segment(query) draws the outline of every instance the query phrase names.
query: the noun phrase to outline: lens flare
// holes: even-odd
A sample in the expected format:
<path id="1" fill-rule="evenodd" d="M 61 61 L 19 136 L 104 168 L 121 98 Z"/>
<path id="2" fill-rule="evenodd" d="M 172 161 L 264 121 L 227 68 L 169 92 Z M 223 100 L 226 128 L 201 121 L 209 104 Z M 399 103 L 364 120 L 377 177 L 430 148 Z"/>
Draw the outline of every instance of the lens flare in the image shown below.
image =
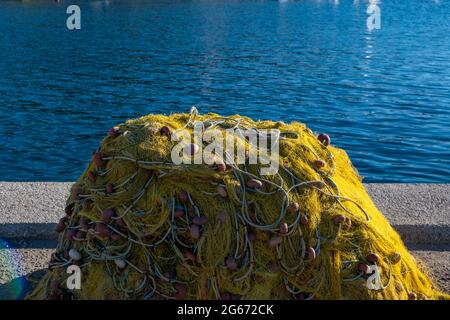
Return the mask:
<path id="1" fill-rule="evenodd" d="M 5 240 L 0 238 L 0 300 L 10 300 L 19 299 L 23 298 L 25 285 L 25 279 L 20 276 L 19 268 L 21 259 L 19 252 Z"/>

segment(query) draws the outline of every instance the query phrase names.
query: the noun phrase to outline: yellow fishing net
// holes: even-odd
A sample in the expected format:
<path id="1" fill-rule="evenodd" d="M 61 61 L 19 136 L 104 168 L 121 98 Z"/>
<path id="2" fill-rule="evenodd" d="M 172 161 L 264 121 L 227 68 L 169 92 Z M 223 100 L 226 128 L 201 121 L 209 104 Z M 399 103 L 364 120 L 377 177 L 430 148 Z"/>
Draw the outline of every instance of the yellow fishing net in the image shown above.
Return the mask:
<path id="1" fill-rule="evenodd" d="M 46 273 L 36 285 L 28 299 L 344 299 L 440 299 L 449 297 L 435 289 L 430 279 L 420 270 L 398 235 L 375 206 L 362 185 L 361 179 L 343 150 L 333 147 L 328 136 L 324 134 L 317 136 L 303 124 L 253 120 L 239 116 L 224 117 L 214 114 L 199 115 L 194 108 L 190 114 L 150 115 L 114 127 L 103 141 L 86 170 L 73 186 L 67 203 L 66 214 L 58 224 L 59 241 Z M 262 164 L 237 164 L 235 156 L 214 156 L 214 164 L 174 164 L 171 152 L 179 142 L 170 137 L 181 129 L 193 132 L 196 124 L 201 124 L 205 132 L 215 129 L 228 134 L 237 145 L 246 146 L 244 158 L 261 149 L 241 133 L 245 130 L 259 134 L 268 129 L 279 131 L 279 170 L 274 175 L 261 175 Z M 67 290 L 67 266 L 78 265 L 81 271 L 81 289 Z M 191 144 L 187 155 L 192 156 L 208 144 Z"/>

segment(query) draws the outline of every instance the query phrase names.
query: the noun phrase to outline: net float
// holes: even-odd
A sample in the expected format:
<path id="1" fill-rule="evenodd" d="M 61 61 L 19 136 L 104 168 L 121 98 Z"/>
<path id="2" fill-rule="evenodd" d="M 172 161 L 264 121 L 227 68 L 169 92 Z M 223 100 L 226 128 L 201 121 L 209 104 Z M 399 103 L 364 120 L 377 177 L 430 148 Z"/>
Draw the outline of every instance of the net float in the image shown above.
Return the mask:
<path id="1" fill-rule="evenodd" d="M 300 224 L 305 225 L 307 225 L 309 221 L 308 217 L 306 215 L 302 214 L 300 218 Z"/>
<path id="2" fill-rule="evenodd" d="M 226 198 L 227 196 L 227 191 L 225 187 L 220 185 L 217 187 L 217 191 L 219 195 L 223 198 Z"/>
<path id="3" fill-rule="evenodd" d="M 199 216 L 195 216 L 192 221 L 193 221 L 194 224 L 199 225 L 204 225 L 207 221 L 207 217 L 205 215 L 201 215 Z"/>
<path id="4" fill-rule="evenodd" d="M 106 224 L 108 224 L 111 220 L 111 219 L 115 214 L 114 210 L 112 209 L 105 209 L 102 213 L 102 221 Z"/>
<path id="5" fill-rule="evenodd" d="M 126 226 L 124 227 L 120 227 L 118 228 L 121 233 L 125 235 L 125 237 L 128 236 L 129 232 L 128 227 Z"/>
<path id="6" fill-rule="evenodd" d="M 120 128 L 116 126 L 110 129 L 108 133 L 109 137 L 114 138 L 115 138 L 120 135 L 120 131 L 119 133 Z"/>
<path id="7" fill-rule="evenodd" d="M 171 135 L 171 131 L 169 127 L 165 126 L 163 126 L 160 130 L 160 134 L 167 136 L 170 136 Z"/>
<path id="8" fill-rule="evenodd" d="M 92 207 L 93 201 L 90 199 L 84 199 L 82 203 L 82 209 L 86 211 L 89 211 Z"/>
<path id="9" fill-rule="evenodd" d="M 188 250 L 186 250 L 183 255 L 184 255 L 184 257 L 188 260 L 192 261 L 196 261 L 196 257 L 194 253 L 192 251 Z"/>
<path id="10" fill-rule="evenodd" d="M 69 257 L 73 260 L 77 261 L 81 259 L 81 255 L 76 249 L 72 248 L 69 251 Z"/>
<path id="11" fill-rule="evenodd" d="M 416 293 L 412 292 L 411 291 L 408 295 L 408 300 L 416 300 L 417 298 L 417 297 Z"/>
<path id="12" fill-rule="evenodd" d="M 260 180 L 255 179 L 251 179 L 246 183 L 247 185 L 247 187 L 254 189 L 258 189 L 262 188 L 263 184 Z"/>
<path id="13" fill-rule="evenodd" d="M 199 152 L 200 149 L 198 145 L 194 143 L 192 143 L 188 145 L 184 148 L 184 154 L 188 156 L 193 155 Z"/>
<path id="14" fill-rule="evenodd" d="M 401 258 L 401 254 L 398 252 L 394 252 L 391 257 L 391 259 L 390 259 L 392 264 L 398 264 L 396 263 L 400 262 Z"/>
<path id="15" fill-rule="evenodd" d="M 127 227 L 126 223 L 125 222 L 122 218 L 118 218 L 120 219 L 116 219 L 115 222 L 118 227 L 122 229 L 126 229 Z"/>
<path id="16" fill-rule="evenodd" d="M 66 227 L 66 220 L 65 218 L 61 218 L 57 224 L 55 228 L 55 231 L 58 233 L 63 232 Z"/>
<path id="17" fill-rule="evenodd" d="M 269 246 L 271 247 L 275 247 L 280 244 L 282 240 L 281 237 L 277 236 L 274 237 L 269 240 Z"/>
<path id="18" fill-rule="evenodd" d="M 379 258 L 378 254 L 375 253 L 371 253 L 366 256 L 366 260 L 370 263 L 375 263 L 379 262 Z"/>
<path id="19" fill-rule="evenodd" d="M 105 187 L 106 193 L 109 194 L 113 193 L 114 192 L 114 188 L 113 184 L 109 183 L 107 183 Z"/>
<path id="20" fill-rule="evenodd" d="M 191 224 L 189 228 L 190 234 L 193 239 L 199 239 L 200 237 L 200 229 L 199 225 L 195 224 Z"/>
<path id="21" fill-rule="evenodd" d="M 65 207 L 65 213 L 68 215 L 66 216 L 71 216 L 73 214 L 73 210 L 75 205 L 75 203 L 73 202 L 69 204 Z"/>
<path id="22" fill-rule="evenodd" d="M 226 222 L 227 214 L 225 212 L 221 211 L 222 212 L 219 212 L 217 216 L 217 220 L 222 223 L 225 223 Z"/>
<path id="23" fill-rule="evenodd" d="M 326 165 L 324 161 L 322 160 L 315 160 L 313 163 L 314 167 L 317 169 L 322 169 Z"/>
<path id="24" fill-rule="evenodd" d="M 121 238 L 123 237 L 119 234 L 115 232 L 114 231 L 111 235 L 111 240 L 116 241 L 123 239 Z"/>
<path id="25" fill-rule="evenodd" d="M 175 296 L 174 294 L 175 299 L 180 300 L 185 299 L 187 295 L 187 286 L 183 284 L 179 283 L 175 283 L 174 286 L 174 287 L 176 290 Z"/>
<path id="26" fill-rule="evenodd" d="M 80 195 L 81 191 L 79 187 L 78 186 L 74 186 L 73 188 L 72 186 L 71 193 L 71 200 L 74 201 L 78 200 L 80 199 Z"/>
<path id="27" fill-rule="evenodd" d="M 124 269 L 126 266 L 127 265 L 125 260 L 121 259 L 115 259 L 114 262 L 116 266 L 120 269 Z"/>
<path id="28" fill-rule="evenodd" d="M 358 266 L 358 270 L 364 274 L 368 274 L 370 269 L 368 265 L 364 263 L 359 263 Z"/>
<path id="29" fill-rule="evenodd" d="M 174 211 L 175 218 L 176 217 L 183 217 L 185 214 L 185 210 L 183 206 L 175 206 Z"/>
<path id="30" fill-rule="evenodd" d="M 234 271 L 238 268 L 237 262 L 236 261 L 234 257 L 232 256 L 228 256 L 230 257 L 227 257 L 226 261 L 226 265 L 229 270 Z"/>
<path id="31" fill-rule="evenodd" d="M 338 215 L 334 217 L 333 220 L 335 225 L 339 225 L 345 222 L 346 219 L 345 216 L 341 215 Z"/>
<path id="32" fill-rule="evenodd" d="M 299 210 L 299 204 L 296 202 L 292 202 L 288 205 L 287 210 L 287 212 L 293 214 L 297 213 Z"/>
<path id="33" fill-rule="evenodd" d="M 96 176 L 96 175 L 94 171 L 90 171 L 87 173 L 87 177 L 90 183 L 91 181 L 91 183 L 95 182 Z"/>
<path id="34" fill-rule="evenodd" d="M 85 232 L 79 231 L 78 231 L 75 237 L 78 239 L 83 240 L 85 239 Z"/>
<path id="35" fill-rule="evenodd" d="M 305 259 L 308 260 L 314 260 L 316 257 L 316 253 L 314 248 L 310 247 L 306 250 L 305 255 Z"/>
<path id="36" fill-rule="evenodd" d="M 76 236 L 77 232 L 76 230 L 72 229 L 71 229 L 67 231 L 65 235 L 65 237 L 67 240 L 71 240 Z"/>
<path id="37" fill-rule="evenodd" d="M 189 196 L 187 191 L 183 190 L 182 190 L 178 192 L 177 196 L 178 200 L 182 203 L 186 203 L 189 202 Z"/>
<path id="38" fill-rule="evenodd" d="M 331 142 L 331 139 L 329 135 L 322 133 L 320 133 L 317 137 L 318 140 L 325 146 L 329 146 Z"/>
<path id="39" fill-rule="evenodd" d="M 256 238 L 255 234 L 252 232 L 248 232 L 247 235 L 247 239 L 251 242 L 253 242 Z"/>
<path id="40" fill-rule="evenodd" d="M 224 172 L 228 169 L 227 168 L 225 163 L 220 163 L 216 164 L 216 170 L 219 172 Z"/>
<path id="41" fill-rule="evenodd" d="M 287 234 L 289 230 L 288 231 L 288 227 L 287 223 L 281 223 L 279 227 L 279 230 L 280 234 Z"/>
<path id="42" fill-rule="evenodd" d="M 109 238 L 111 234 L 111 232 L 109 228 L 103 223 L 96 223 L 95 230 L 96 233 L 100 236 L 105 238 Z"/>
<path id="43" fill-rule="evenodd" d="M 103 160 L 103 156 L 101 152 L 95 152 L 92 157 L 92 160 L 96 166 L 96 167 L 100 168 L 104 168 L 106 165 L 106 161 Z"/>
<path id="44" fill-rule="evenodd" d="M 81 217 L 79 221 L 79 226 L 81 231 L 87 232 L 89 228 L 88 220 L 84 217 Z"/>

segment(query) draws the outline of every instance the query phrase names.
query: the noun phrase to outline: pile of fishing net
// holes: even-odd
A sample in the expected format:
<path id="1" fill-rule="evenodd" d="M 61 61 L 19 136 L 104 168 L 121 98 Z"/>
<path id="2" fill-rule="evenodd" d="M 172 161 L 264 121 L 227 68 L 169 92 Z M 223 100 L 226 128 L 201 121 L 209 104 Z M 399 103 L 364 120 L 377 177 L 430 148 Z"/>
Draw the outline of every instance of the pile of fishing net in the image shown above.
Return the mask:
<path id="1" fill-rule="evenodd" d="M 214 114 L 199 115 L 195 108 L 190 114 L 152 115 L 129 121 L 111 129 L 92 158 L 86 170 L 72 187 L 65 214 L 58 224 L 59 241 L 45 274 L 34 287 L 28 299 L 429 299 L 446 298 L 420 269 L 384 216 L 377 209 L 366 192 L 346 153 L 330 144 L 330 138 L 325 134 L 316 135 L 303 124 L 253 120 L 239 116 L 224 117 Z M 232 138 L 246 148 L 245 156 L 260 148 L 240 133 L 244 130 L 260 133 L 268 129 L 279 131 L 279 171 L 271 175 L 261 175 L 262 164 L 236 164 L 234 156 L 215 157 L 213 164 L 175 164 L 171 152 L 178 143 L 170 137 L 181 128 L 191 133 L 198 124 L 206 131 L 233 129 Z M 67 290 L 67 267 L 75 264 L 81 269 L 81 289 Z M 187 155 L 193 156 L 204 145 L 190 144 Z"/>

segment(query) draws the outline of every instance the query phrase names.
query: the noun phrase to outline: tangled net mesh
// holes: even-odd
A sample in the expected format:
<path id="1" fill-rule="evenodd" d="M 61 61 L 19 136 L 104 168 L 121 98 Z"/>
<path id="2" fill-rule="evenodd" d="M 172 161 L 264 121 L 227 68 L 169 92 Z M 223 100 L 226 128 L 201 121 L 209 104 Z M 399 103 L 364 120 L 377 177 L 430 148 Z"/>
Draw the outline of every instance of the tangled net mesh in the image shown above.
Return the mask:
<path id="1" fill-rule="evenodd" d="M 447 299 L 419 267 L 387 220 L 377 209 L 363 187 L 361 179 L 344 151 L 330 145 L 326 135 L 317 136 L 303 124 L 253 120 L 239 115 L 224 117 L 211 113 L 200 116 L 194 107 L 190 114 L 152 115 L 129 121 L 111 129 L 85 171 L 71 189 L 71 195 L 67 201 L 66 214 L 57 225 L 59 241 L 45 274 L 36 284 L 28 299 L 425 299 Z M 258 132 L 265 129 L 279 129 L 279 172 L 273 175 L 260 175 L 261 165 L 237 164 L 217 158 L 215 164 L 174 164 L 171 159 L 171 150 L 177 142 L 171 141 L 169 134 L 179 129 L 193 130 L 194 123 L 202 123 L 205 129 L 243 129 Z M 81 290 L 66 290 L 67 267 L 74 264 L 81 266 Z M 366 285 L 374 266 L 378 266 L 380 286 L 370 289 Z M 233 138 L 250 150 L 258 149 L 238 133 Z"/>

